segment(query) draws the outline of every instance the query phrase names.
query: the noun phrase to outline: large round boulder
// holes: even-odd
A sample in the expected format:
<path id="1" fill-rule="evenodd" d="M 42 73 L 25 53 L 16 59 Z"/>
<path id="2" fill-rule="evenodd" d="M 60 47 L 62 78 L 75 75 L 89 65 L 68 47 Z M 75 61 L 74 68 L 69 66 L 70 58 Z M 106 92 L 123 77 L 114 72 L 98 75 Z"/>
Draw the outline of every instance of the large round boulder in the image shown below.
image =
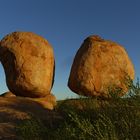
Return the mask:
<path id="1" fill-rule="evenodd" d="M 113 87 L 121 89 L 122 93 L 125 94 L 128 89 L 127 80 L 128 79 L 134 79 L 134 68 L 132 63 L 127 53 L 123 47 L 118 44 L 114 42 L 102 39 L 98 36 L 90 36 L 86 39 L 85 39 L 82 45 L 79 49 L 75 57 L 71 70 L 68 83 L 69 88 L 76 93 L 82 95 L 89 96 L 110 97 L 109 93 L 109 89 Z"/>
<path id="2" fill-rule="evenodd" d="M 6 82 L 8 87 L 10 91 L 16 95 L 20 96 L 29 97 L 43 97 L 50 93 L 50 91 L 52 87 L 54 75 L 54 58 L 53 49 L 47 40 L 46 40 L 40 36 L 30 32 L 14 32 L 10 34 L 9 34 L 2 39 L 0 43 L 0 61 L 1 61 L 5 71 L 6 77 Z"/>

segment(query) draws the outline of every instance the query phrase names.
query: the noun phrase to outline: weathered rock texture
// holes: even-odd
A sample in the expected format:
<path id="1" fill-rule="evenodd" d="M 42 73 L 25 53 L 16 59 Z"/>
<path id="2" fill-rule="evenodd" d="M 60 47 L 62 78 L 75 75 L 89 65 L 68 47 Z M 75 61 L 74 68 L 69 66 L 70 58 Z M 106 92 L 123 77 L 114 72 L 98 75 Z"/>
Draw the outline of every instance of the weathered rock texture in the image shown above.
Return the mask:
<path id="1" fill-rule="evenodd" d="M 1 61 L 5 71 L 6 75 L 6 82 L 8 87 L 10 91 L 16 95 L 20 96 L 31 97 L 43 97 L 50 93 L 50 91 L 52 87 L 54 75 L 54 57 L 53 50 L 48 41 L 41 37 L 33 33 L 29 32 L 13 32 L 2 39 L 0 43 L 0 61 Z"/>
<path id="2" fill-rule="evenodd" d="M 111 41 L 101 39 L 99 36 L 89 36 L 84 42 L 82 45 L 79 49 L 76 55 L 72 66 L 68 83 L 68 85 L 70 89 L 78 94 L 88 96 L 94 96 L 109 97 L 108 93 L 108 89 L 112 86 L 118 87 L 122 89 L 124 92 L 127 91 L 126 80 L 126 76 L 131 77 L 129 78 L 134 79 L 134 69 L 133 65 L 124 48 L 116 43 Z"/>
<path id="3" fill-rule="evenodd" d="M 38 103 L 44 107 L 45 108 L 51 110 L 53 110 L 56 105 L 56 99 L 54 95 L 53 94 L 49 94 L 44 97 L 42 98 L 30 98 L 30 100 L 32 100 Z"/>

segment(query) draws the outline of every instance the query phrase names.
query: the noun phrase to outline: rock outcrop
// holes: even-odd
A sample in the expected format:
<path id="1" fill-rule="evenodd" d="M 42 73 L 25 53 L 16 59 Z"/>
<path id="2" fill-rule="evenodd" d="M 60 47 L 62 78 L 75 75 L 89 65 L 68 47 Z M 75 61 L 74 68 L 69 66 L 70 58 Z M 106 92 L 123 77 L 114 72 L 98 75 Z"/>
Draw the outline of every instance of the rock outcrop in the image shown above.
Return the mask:
<path id="1" fill-rule="evenodd" d="M 35 34 L 30 32 L 13 32 L 2 39 L 0 43 L 0 61 L 1 61 L 5 71 L 6 77 L 6 82 L 8 87 L 11 92 L 18 96 L 37 98 L 38 97 L 44 97 L 50 93 L 52 86 L 54 78 L 54 58 L 53 49 L 49 43 L 48 42 L 48 41 L 38 35 Z"/>
<path id="2" fill-rule="evenodd" d="M 11 97 L 16 97 L 16 95 L 9 91 L 6 92 L 0 95 L 2 97 L 10 98 Z"/>
<path id="3" fill-rule="evenodd" d="M 35 118 L 41 120 L 41 122 L 45 123 L 45 124 L 48 128 L 51 127 L 51 128 L 54 127 L 54 129 L 59 126 L 57 125 L 62 122 L 63 118 L 63 114 L 55 110 L 51 110 L 50 112 L 51 106 L 49 105 L 48 107 L 45 103 L 45 107 L 44 109 L 44 104 L 37 102 L 39 101 L 33 101 L 37 99 L 36 98 L 22 97 L 17 96 L 17 97 L 10 98 L 0 97 L 0 140 L 18 140 L 25 139 L 27 138 L 23 138 L 20 134 L 18 136 L 16 129 L 18 125 L 23 123 L 24 120 L 31 120 L 32 122 L 32 118 Z M 34 137 L 30 139 L 37 139 Z M 37 98 L 40 99 L 42 98 Z M 49 97 L 48 98 L 49 100 Z M 49 101 L 50 103 L 50 100 Z"/>
<path id="4" fill-rule="evenodd" d="M 45 108 L 50 109 L 48 110 L 53 110 L 54 108 L 55 105 L 56 107 L 56 99 L 54 95 L 53 94 L 49 94 L 44 97 L 42 98 L 30 98 L 30 100 L 32 100 L 43 106 Z"/>
<path id="5" fill-rule="evenodd" d="M 124 91 L 124 95 L 127 90 L 128 89 L 126 83 L 126 77 L 130 77 L 130 79 L 134 79 L 134 68 L 132 63 L 127 53 L 123 47 L 118 44 L 114 42 L 102 39 L 98 36 L 90 36 L 86 39 L 85 39 L 83 44 L 82 45 L 79 49 L 74 59 L 74 61 L 71 70 L 68 83 L 69 88 L 76 93 L 82 95 L 89 96 L 110 97 L 110 95 L 108 95 L 108 89 L 112 86 L 118 87 Z"/>

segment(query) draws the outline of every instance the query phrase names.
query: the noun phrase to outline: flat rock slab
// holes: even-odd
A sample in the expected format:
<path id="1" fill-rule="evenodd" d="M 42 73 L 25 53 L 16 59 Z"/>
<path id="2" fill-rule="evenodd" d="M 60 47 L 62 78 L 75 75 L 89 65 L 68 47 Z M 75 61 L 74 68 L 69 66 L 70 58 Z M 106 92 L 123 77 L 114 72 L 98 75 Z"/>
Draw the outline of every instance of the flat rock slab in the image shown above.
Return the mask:
<path id="1" fill-rule="evenodd" d="M 15 129 L 16 125 L 21 123 L 22 121 L 26 119 L 30 119 L 31 117 L 31 115 L 35 117 L 41 119 L 39 120 L 43 120 L 44 123 L 49 125 L 50 124 L 55 124 L 54 121 L 56 121 L 61 118 L 60 117 L 59 113 L 58 113 L 55 111 L 46 109 L 46 108 L 37 102 L 23 97 L 12 97 L 10 98 L 0 97 L 0 140 L 10 140 L 15 139 L 13 140 L 19 139 L 16 137 L 16 133 Z"/>

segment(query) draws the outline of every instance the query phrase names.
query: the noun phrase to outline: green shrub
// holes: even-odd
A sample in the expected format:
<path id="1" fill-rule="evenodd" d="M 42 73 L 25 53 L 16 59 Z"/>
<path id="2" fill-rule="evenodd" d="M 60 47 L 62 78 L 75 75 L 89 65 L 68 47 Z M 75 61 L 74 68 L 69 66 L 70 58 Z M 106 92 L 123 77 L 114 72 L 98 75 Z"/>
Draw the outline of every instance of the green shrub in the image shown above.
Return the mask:
<path id="1" fill-rule="evenodd" d="M 40 120 L 32 116 L 30 120 L 25 120 L 17 126 L 17 133 L 21 140 L 67 140 L 123 140 L 140 140 L 140 87 L 138 81 L 135 86 L 131 80 L 128 85 L 130 89 L 128 95 L 129 98 L 119 98 L 115 94 L 115 98 L 111 98 L 111 100 L 103 100 L 96 98 L 83 98 L 67 100 L 59 102 L 57 107 L 56 107 L 55 111 L 60 113 L 63 118 L 57 127 L 53 128 L 47 126 Z M 118 90 L 116 90 L 116 93 L 122 92 Z"/>

